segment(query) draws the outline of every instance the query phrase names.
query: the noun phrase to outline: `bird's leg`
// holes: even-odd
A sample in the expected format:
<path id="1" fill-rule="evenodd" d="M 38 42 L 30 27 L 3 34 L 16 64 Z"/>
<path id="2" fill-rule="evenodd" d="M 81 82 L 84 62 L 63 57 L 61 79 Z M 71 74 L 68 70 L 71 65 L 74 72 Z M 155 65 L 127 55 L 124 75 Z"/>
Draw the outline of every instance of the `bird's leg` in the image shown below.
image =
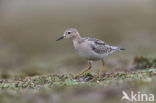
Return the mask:
<path id="1" fill-rule="evenodd" d="M 102 58 L 102 66 L 99 71 L 99 72 L 96 76 L 97 78 L 100 77 L 102 72 L 104 68 L 104 60 Z"/>
<path id="2" fill-rule="evenodd" d="M 88 67 L 79 73 L 74 76 L 76 78 L 86 72 L 90 69 L 91 69 L 91 64 L 92 63 L 88 62 Z"/>

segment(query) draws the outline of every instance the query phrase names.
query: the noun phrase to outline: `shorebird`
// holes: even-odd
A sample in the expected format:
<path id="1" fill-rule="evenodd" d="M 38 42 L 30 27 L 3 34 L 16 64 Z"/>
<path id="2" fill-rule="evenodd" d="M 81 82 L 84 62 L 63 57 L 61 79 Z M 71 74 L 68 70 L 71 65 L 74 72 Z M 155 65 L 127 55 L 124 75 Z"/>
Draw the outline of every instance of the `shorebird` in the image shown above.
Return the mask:
<path id="1" fill-rule="evenodd" d="M 90 69 L 91 69 L 92 66 L 91 61 L 96 61 L 101 60 L 102 62 L 102 66 L 99 71 L 97 75 L 96 76 L 96 77 L 100 77 L 102 72 L 104 68 L 104 57 L 105 57 L 113 53 L 114 52 L 122 50 L 124 50 L 126 49 L 122 48 L 115 46 L 111 46 L 101 40 L 95 38 L 85 37 L 81 37 L 78 31 L 76 30 L 78 29 L 71 28 L 66 30 L 65 30 L 64 34 L 62 35 L 64 36 L 62 36 L 55 41 L 57 41 L 61 40 L 65 38 L 71 39 L 73 42 L 74 47 L 80 56 L 87 59 L 88 61 L 88 67 L 79 73 L 74 76 L 77 77 L 81 75 Z"/>

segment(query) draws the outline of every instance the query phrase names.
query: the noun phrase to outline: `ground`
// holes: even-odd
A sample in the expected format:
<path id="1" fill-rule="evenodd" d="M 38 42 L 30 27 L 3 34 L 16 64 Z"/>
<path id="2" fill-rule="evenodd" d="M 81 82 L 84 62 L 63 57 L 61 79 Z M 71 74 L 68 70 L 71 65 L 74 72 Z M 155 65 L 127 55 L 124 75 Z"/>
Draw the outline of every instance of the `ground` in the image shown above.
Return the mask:
<path id="1" fill-rule="evenodd" d="M 77 79 L 73 78 L 73 75 L 67 75 L 49 74 L 33 76 L 29 76 L 13 79 L 15 80 L 4 79 L 0 80 L 0 103 L 12 103 L 10 102 L 19 103 L 38 103 L 38 102 L 42 103 L 46 102 L 49 103 L 53 102 L 72 103 L 76 101 L 76 103 L 87 102 L 93 103 L 96 102 L 103 103 L 104 101 L 110 103 L 120 103 L 121 101 L 121 97 L 123 96 L 122 91 L 129 93 L 133 91 L 136 93 L 140 92 L 143 93 L 148 93 L 156 95 L 156 87 L 155 89 L 156 82 L 156 78 L 155 59 L 149 59 L 142 57 L 136 57 L 134 60 L 133 64 L 136 68 L 133 65 L 133 69 L 139 68 L 138 70 L 133 70 L 118 72 L 106 73 L 108 72 L 104 73 L 103 74 L 101 78 L 94 78 L 94 76 L 90 72 L 86 73 L 78 78 Z M 122 100 L 126 102 L 128 101 L 126 100 Z"/>

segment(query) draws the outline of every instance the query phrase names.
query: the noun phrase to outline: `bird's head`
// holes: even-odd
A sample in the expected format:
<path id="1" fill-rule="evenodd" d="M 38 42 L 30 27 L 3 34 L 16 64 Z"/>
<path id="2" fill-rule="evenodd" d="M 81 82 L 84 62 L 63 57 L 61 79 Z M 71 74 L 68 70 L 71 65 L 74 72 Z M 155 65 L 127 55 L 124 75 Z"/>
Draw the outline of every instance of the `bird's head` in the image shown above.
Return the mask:
<path id="1" fill-rule="evenodd" d="M 77 30 L 73 28 L 72 28 L 65 30 L 64 34 L 59 38 L 55 41 L 58 41 L 65 38 L 69 38 L 73 39 L 80 36 L 79 35 L 79 34 Z"/>

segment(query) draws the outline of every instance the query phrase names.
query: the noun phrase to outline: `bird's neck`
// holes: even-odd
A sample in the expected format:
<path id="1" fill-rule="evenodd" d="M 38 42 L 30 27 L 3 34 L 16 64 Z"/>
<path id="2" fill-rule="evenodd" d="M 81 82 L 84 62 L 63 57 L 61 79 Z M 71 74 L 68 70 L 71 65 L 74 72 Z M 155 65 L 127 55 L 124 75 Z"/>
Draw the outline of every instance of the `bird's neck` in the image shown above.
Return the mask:
<path id="1" fill-rule="evenodd" d="M 74 42 L 80 42 L 81 38 L 81 37 L 82 36 L 78 35 L 72 38 L 73 43 Z"/>
<path id="2" fill-rule="evenodd" d="M 81 44 L 81 38 L 82 37 L 79 36 L 75 37 L 72 39 L 74 47 L 76 50 L 79 48 L 79 44 Z"/>

